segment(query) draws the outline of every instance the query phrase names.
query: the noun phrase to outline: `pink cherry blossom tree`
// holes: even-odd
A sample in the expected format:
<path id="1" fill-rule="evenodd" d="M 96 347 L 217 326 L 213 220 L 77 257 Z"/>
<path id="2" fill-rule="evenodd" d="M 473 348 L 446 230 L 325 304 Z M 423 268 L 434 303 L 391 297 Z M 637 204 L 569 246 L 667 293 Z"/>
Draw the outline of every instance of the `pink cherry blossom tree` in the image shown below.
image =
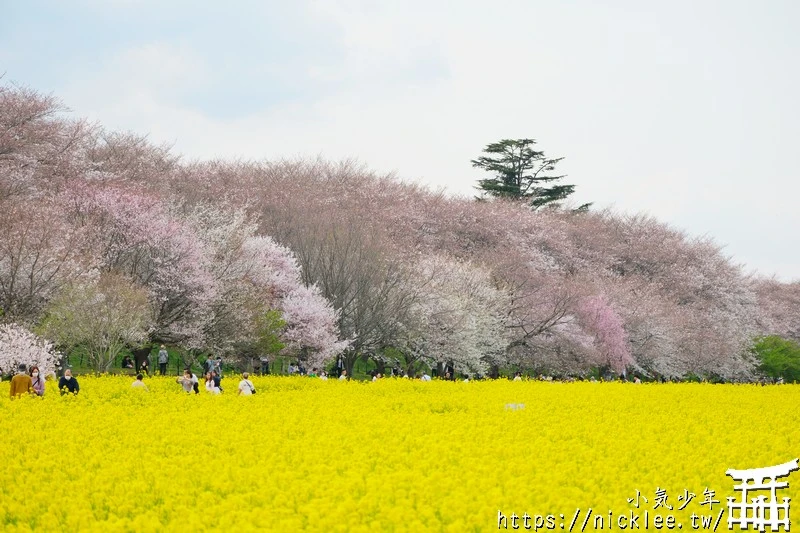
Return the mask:
<path id="1" fill-rule="evenodd" d="M 91 274 L 94 267 L 91 257 L 83 256 L 80 251 L 85 241 L 84 233 L 68 225 L 65 220 L 65 213 L 59 204 L 48 198 L 34 199 L 21 199 L 0 203 L 0 283 L 0 306 L 7 319 L 32 321 L 37 318 L 43 307 L 63 285 Z"/>
<path id="2" fill-rule="evenodd" d="M 150 337 L 154 340 L 180 342 L 190 345 L 202 345 L 200 324 L 211 311 L 210 305 L 215 296 L 216 287 L 214 278 L 210 272 L 210 261 L 202 242 L 188 224 L 172 214 L 162 201 L 148 193 L 118 187 L 94 186 L 78 183 L 60 197 L 68 207 L 71 221 L 78 227 L 90 228 L 94 239 L 88 243 L 89 251 L 99 258 L 101 271 L 122 273 L 149 290 L 154 314 L 154 329 Z"/>
<path id="3" fill-rule="evenodd" d="M 441 316 L 442 331 L 463 331 L 463 337 L 439 335 L 437 342 L 452 354 L 457 341 L 473 363 L 478 338 L 493 327 L 459 319 L 459 309 L 476 309 L 477 302 L 451 289 L 466 281 L 447 268 L 437 268 L 428 296 L 416 290 L 422 265 L 436 256 L 470 272 L 487 272 L 492 283 L 478 283 L 508 297 L 501 306 L 506 350 L 495 362 L 555 372 L 579 372 L 596 365 L 631 366 L 656 375 L 685 376 L 689 373 L 746 379 L 754 366 L 745 354 L 754 335 L 769 332 L 795 338 L 800 327 L 793 311 L 797 284 L 752 279 L 710 239 L 692 237 L 647 215 L 618 213 L 608 210 L 577 214 L 551 208 L 533 213 L 519 203 L 458 198 L 374 172 L 354 161 L 295 160 L 182 162 L 167 146 L 155 146 L 142 136 L 108 132 L 68 118 L 58 99 L 12 85 L 0 85 L 0 213 L 15 213 L 0 219 L 0 279 L 0 303 L 11 315 L 32 321 L 63 284 L 98 271 L 124 274 L 149 292 L 155 325 L 151 338 L 170 340 L 191 348 L 230 351 L 253 336 L 253 318 L 269 308 L 292 320 L 284 333 L 292 349 L 320 355 L 337 351 L 340 334 L 350 342 L 344 354 L 350 369 L 356 359 L 372 357 L 387 347 L 423 346 L 437 335 L 415 326 L 414 316 Z"/>
<path id="4" fill-rule="evenodd" d="M 592 334 L 594 339 L 594 346 L 599 357 L 598 366 L 611 368 L 618 373 L 624 372 L 634 361 L 631 355 L 627 336 L 622 319 L 604 295 L 598 295 L 585 298 L 579 303 L 577 311 L 584 330 Z"/>
<path id="5" fill-rule="evenodd" d="M 12 198 L 40 196 L 43 191 L 60 189 L 67 180 L 77 177 L 88 168 L 84 154 L 94 130 L 83 120 L 69 120 L 64 117 L 67 109 L 56 97 L 41 94 L 31 89 L 7 84 L 0 84 L 0 202 Z"/>
<path id="6" fill-rule="evenodd" d="M 304 285 L 299 266 L 292 252 L 269 237 L 255 234 L 256 226 L 250 223 L 244 211 L 197 204 L 189 212 L 187 219 L 198 234 L 212 257 L 211 270 L 218 288 L 217 296 L 212 304 L 213 313 L 204 327 L 208 345 L 222 351 L 232 351 L 237 343 L 255 343 L 259 318 L 271 310 L 279 310 L 286 325 L 281 335 L 289 351 L 300 352 L 319 365 L 337 355 L 347 344 L 338 340 L 337 316 L 331 305 L 320 293 L 315 285 Z"/>

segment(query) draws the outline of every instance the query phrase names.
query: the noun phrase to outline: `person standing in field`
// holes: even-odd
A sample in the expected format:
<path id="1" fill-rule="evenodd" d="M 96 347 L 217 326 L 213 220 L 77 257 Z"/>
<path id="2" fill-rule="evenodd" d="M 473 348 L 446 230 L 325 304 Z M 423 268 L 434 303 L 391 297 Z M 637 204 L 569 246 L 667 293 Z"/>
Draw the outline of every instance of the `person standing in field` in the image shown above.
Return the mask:
<path id="1" fill-rule="evenodd" d="M 199 381 L 196 375 L 192 373 L 190 369 L 186 368 L 184 372 L 183 376 L 179 376 L 176 380 L 177 383 L 181 384 L 185 392 L 190 393 L 193 391 L 197 394 L 199 394 Z"/>
<path id="2" fill-rule="evenodd" d="M 246 371 L 242 375 L 242 379 L 238 386 L 238 395 L 250 395 L 255 394 L 256 390 L 253 384 L 249 379 L 249 375 Z"/>
<path id="3" fill-rule="evenodd" d="M 341 373 L 338 379 L 341 380 L 347 380 L 347 373 L 346 369 L 342 369 L 341 372 Z"/>
<path id="4" fill-rule="evenodd" d="M 176 378 L 176 383 L 181 384 L 183 388 L 186 393 L 191 393 L 193 388 L 192 374 L 188 368 L 184 370 L 183 375 Z"/>
<path id="5" fill-rule="evenodd" d="M 11 379 L 10 394 L 11 398 L 19 397 L 27 394 L 33 391 L 31 378 L 26 371 L 26 365 L 20 364 L 18 367 L 18 373 Z"/>
<path id="6" fill-rule="evenodd" d="M 214 394 L 218 394 L 221 392 L 214 379 L 214 374 L 211 372 L 207 372 L 205 376 L 205 388 L 207 392 Z"/>
<path id="7" fill-rule="evenodd" d="M 162 344 L 158 353 L 158 360 L 160 375 L 166 375 L 169 356 L 164 344 Z"/>
<path id="8" fill-rule="evenodd" d="M 67 393 L 76 394 L 78 393 L 80 389 L 77 379 L 73 377 L 70 369 L 66 369 L 63 376 L 59 381 L 58 387 L 61 392 L 61 396 Z"/>
<path id="9" fill-rule="evenodd" d="M 137 373 L 136 380 L 132 383 L 132 388 L 139 389 L 149 392 L 149 389 L 143 381 L 143 374 L 139 373 L 138 375 Z"/>
<path id="10" fill-rule="evenodd" d="M 39 396 L 43 396 L 45 391 L 45 384 L 44 377 L 39 370 L 38 366 L 33 366 L 30 370 L 33 391 Z"/>
<path id="11" fill-rule="evenodd" d="M 199 379 L 196 374 L 195 374 L 190 370 L 189 372 L 191 377 L 192 387 L 196 395 L 200 393 L 199 388 Z"/>
<path id="12" fill-rule="evenodd" d="M 211 374 L 214 382 L 214 386 L 219 389 L 219 393 L 224 392 L 224 390 L 221 386 L 221 381 L 222 377 L 215 371 L 212 371 Z"/>

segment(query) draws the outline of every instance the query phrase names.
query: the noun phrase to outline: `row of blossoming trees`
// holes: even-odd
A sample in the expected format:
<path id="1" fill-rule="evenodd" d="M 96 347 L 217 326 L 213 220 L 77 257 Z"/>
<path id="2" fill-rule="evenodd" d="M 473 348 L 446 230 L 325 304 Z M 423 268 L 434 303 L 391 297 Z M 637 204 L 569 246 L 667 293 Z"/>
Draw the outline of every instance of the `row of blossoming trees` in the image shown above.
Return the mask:
<path id="1" fill-rule="evenodd" d="M 639 371 L 673 377 L 691 374 L 747 378 L 755 366 L 747 351 L 754 336 L 765 334 L 800 337 L 800 285 L 748 277 L 709 239 L 691 238 L 647 216 L 598 213 L 536 212 L 511 202 L 455 199 L 370 172 L 354 164 L 316 161 L 182 163 L 170 150 L 134 135 L 115 133 L 66 116 L 58 101 L 25 88 L 0 85 L 0 303 L 4 324 L 0 330 L 0 371 L 22 361 L 54 366 L 53 346 L 84 349 L 98 369 L 108 369 L 122 349 L 154 342 L 171 343 L 191 353 L 256 353 L 263 344 L 263 317 L 280 312 L 278 335 L 283 352 L 318 366 L 341 354 L 349 370 L 358 359 L 373 359 L 380 367 L 389 348 L 407 367 L 452 365 L 461 372 L 483 373 L 511 367 L 558 374 L 580 373 L 592 368 Z"/>

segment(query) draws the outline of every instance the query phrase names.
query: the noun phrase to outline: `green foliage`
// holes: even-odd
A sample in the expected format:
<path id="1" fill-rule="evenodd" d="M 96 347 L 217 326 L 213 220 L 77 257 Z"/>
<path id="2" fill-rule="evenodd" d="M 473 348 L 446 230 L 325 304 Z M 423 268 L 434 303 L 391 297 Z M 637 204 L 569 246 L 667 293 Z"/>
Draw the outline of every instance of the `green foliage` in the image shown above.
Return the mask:
<path id="1" fill-rule="evenodd" d="M 563 185 L 554 183 L 566 176 L 551 174 L 563 158 L 547 158 L 543 152 L 532 149 L 536 142 L 532 139 L 506 139 L 488 145 L 484 150 L 485 155 L 471 161 L 473 166 L 494 173 L 494 177 L 480 180 L 477 188 L 490 196 L 529 200 L 532 207 L 537 208 L 563 200 L 574 192 L 575 185 Z M 584 204 L 577 210 L 586 211 L 590 204 Z"/>
<path id="2" fill-rule="evenodd" d="M 800 380 L 800 346 L 797 342 L 773 335 L 759 338 L 755 340 L 752 350 L 759 362 L 758 370 L 767 376 L 774 378 L 783 378 L 788 382 Z"/>
<path id="3" fill-rule="evenodd" d="M 404 350 L 394 347 L 388 347 L 383 350 L 383 354 L 387 359 L 392 360 L 396 359 L 400 362 L 400 367 L 411 377 L 424 371 L 432 372 L 430 365 L 419 359 L 412 356 L 410 357 Z"/>
<path id="4" fill-rule="evenodd" d="M 285 344 L 281 340 L 281 335 L 287 324 L 283 318 L 281 312 L 277 310 L 270 310 L 258 317 L 256 326 L 257 344 L 258 351 L 267 356 L 275 356 L 285 348 Z"/>
<path id="5" fill-rule="evenodd" d="M 77 349 L 85 350 L 91 365 L 98 371 L 109 371 L 120 353 L 128 347 L 139 347 L 145 341 L 152 316 L 148 292 L 126 277 L 113 273 L 103 273 L 97 281 L 86 284 L 72 284 L 65 287 L 48 305 L 37 333 L 52 340 L 60 347 L 66 350 Z"/>

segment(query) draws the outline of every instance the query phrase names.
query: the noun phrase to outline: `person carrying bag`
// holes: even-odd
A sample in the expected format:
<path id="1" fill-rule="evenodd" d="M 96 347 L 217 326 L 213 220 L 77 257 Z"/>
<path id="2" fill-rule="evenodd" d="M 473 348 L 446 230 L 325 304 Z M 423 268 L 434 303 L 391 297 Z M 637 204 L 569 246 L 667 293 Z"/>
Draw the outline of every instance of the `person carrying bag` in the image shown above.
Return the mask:
<path id="1" fill-rule="evenodd" d="M 249 375 L 246 371 L 242 375 L 242 379 L 238 386 L 238 395 L 253 395 L 257 392 L 253 384 L 249 379 Z"/>

